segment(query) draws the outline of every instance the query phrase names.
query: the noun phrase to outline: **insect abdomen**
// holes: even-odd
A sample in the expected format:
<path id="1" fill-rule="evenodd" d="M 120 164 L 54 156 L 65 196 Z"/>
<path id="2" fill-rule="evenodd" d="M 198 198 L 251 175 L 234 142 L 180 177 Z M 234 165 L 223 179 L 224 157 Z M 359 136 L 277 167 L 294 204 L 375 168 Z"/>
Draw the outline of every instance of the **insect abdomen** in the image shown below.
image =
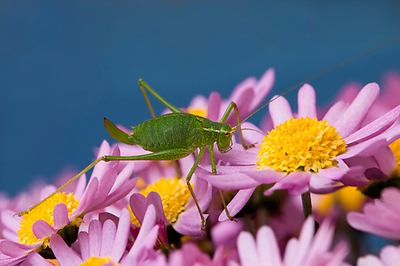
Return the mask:
<path id="1" fill-rule="evenodd" d="M 154 152 L 176 149 L 188 149 L 188 154 L 192 152 L 204 142 L 204 137 L 201 122 L 196 117 L 196 116 L 185 113 L 179 114 L 173 113 L 175 114 L 168 114 L 160 116 L 138 125 L 133 129 L 132 133 L 135 140 L 139 146 L 146 150 Z"/>

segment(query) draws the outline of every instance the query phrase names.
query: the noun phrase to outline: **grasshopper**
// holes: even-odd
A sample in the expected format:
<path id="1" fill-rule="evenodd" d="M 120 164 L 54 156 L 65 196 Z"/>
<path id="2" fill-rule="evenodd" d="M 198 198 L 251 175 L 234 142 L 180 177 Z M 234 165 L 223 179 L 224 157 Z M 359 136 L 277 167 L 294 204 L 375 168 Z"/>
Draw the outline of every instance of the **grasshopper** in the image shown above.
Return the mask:
<path id="1" fill-rule="evenodd" d="M 101 161 L 107 162 L 112 161 L 157 160 L 177 160 L 188 156 L 199 149 L 195 162 L 186 177 L 186 183 L 200 215 L 201 219 L 201 227 L 204 232 L 205 228 L 205 220 L 192 187 L 190 181 L 205 151 L 207 145 L 210 153 L 212 173 L 217 175 L 214 153 L 214 144 L 215 142 L 220 153 L 226 153 L 230 151 L 232 147 L 232 136 L 235 132 L 239 131 L 243 147 L 246 149 L 254 146 L 255 144 L 245 145 L 241 127 L 241 124 L 276 99 L 310 81 L 331 71 L 381 49 L 396 43 L 400 42 L 400 38 L 391 42 L 366 52 L 330 68 L 296 85 L 275 97 L 252 113 L 248 117 L 239 122 L 239 111 L 237 105 L 233 102 L 230 103 L 220 121 L 216 122 L 197 115 L 186 113 L 170 103 L 162 97 L 142 79 L 139 80 L 139 85 L 152 115 L 153 119 L 140 124 L 133 128 L 130 134 L 121 130 L 104 117 L 105 128 L 112 137 L 118 141 L 130 145 L 138 145 L 152 153 L 133 156 L 110 156 L 106 155 L 97 159 L 46 198 L 29 209 L 18 214 L 21 215 L 30 211 L 52 196 L 60 191 L 72 182 L 88 171 Z M 149 100 L 147 96 L 146 90 L 168 108 L 172 113 L 163 115 L 156 117 Z M 233 109 L 237 120 L 237 125 L 233 127 L 224 123 Z M 228 218 L 235 220 L 229 214 L 225 203 L 223 202 Z"/>

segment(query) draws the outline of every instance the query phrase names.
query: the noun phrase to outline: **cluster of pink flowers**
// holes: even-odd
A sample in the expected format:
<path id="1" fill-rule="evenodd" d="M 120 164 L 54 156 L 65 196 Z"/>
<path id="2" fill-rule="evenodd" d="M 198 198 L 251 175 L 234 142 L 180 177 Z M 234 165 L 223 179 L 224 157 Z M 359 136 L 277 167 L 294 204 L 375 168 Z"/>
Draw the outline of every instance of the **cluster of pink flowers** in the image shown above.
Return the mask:
<path id="1" fill-rule="evenodd" d="M 212 173 L 210 156 L 207 148 L 191 180 L 197 202 L 206 222 L 204 231 L 200 214 L 184 180 L 195 162 L 196 154 L 177 160 L 176 164 L 169 161 L 123 161 L 101 162 L 95 166 L 88 181 L 85 175 L 29 212 L 20 216 L 14 215 L 27 209 L 56 190 L 56 186 L 40 184 L 13 198 L 0 193 L 0 265 L 59 265 L 64 266 L 87 265 L 322 265 L 400 265 L 400 246 L 390 245 L 390 240 L 400 240 L 400 134 L 400 75 L 393 72 L 385 76 L 382 88 L 375 82 L 361 87 L 353 83 L 343 87 L 334 103 L 327 107 L 317 107 L 315 90 L 307 83 L 298 90 L 298 110 L 294 113 L 285 97 L 279 97 L 270 103 L 260 128 L 246 121 L 241 125 L 245 143 L 256 147 L 244 148 L 237 136 L 233 136 L 231 151 L 222 154 L 214 147 L 217 175 Z M 212 92 L 210 97 L 196 96 L 185 111 L 219 122 L 231 100 L 238 105 L 240 122 L 257 109 L 267 96 L 274 84 L 274 70 L 269 68 L 260 79 L 248 78 L 234 89 L 229 99 L 223 100 L 218 92 Z M 110 145 L 104 140 L 96 155 L 131 156 L 147 153 L 141 147 L 122 144 Z M 383 244 L 381 250 L 369 250 L 366 239 L 369 235 L 377 235 Z M 233 111 L 225 123 L 235 126 L 237 121 Z M 61 179 L 75 174 L 63 173 Z"/>

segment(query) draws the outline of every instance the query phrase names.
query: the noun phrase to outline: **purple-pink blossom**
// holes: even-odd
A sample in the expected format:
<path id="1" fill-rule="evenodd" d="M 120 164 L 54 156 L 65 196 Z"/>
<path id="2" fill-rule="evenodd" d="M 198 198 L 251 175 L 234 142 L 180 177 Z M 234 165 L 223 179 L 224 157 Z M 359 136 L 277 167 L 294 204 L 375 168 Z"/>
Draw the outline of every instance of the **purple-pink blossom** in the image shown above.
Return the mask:
<path id="1" fill-rule="evenodd" d="M 326 119 L 343 138 L 347 146 L 346 152 L 331 159 L 338 161 L 338 167 L 332 167 L 318 170 L 318 172 L 295 171 L 290 173 L 280 172 L 270 168 L 256 169 L 257 155 L 257 148 L 245 150 L 239 145 L 234 145 L 229 153 L 215 156 L 228 163 L 217 167 L 218 176 L 212 176 L 209 166 L 203 165 L 196 173 L 216 187 L 225 190 L 239 190 L 238 195 L 243 199 L 237 204 L 228 208 L 233 214 L 243 206 L 243 201 L 247 201 L 255 187 L 262 183 L 267 184 L 274 184 L 270 189 L 266 191 L 266 195 L 270 195 L 274 190 L 287 189 L 292 195 L 301 194 L 310 191 L 314 193 L 326 193 L 334 191 L 343 186 L 343 184 L 355 186 L 367 185 L 370 181 L 363 175 L 366 168 L 359 164 L 352 165 L 357 158 L 363 158 L 374 155 L 378 151 L 386 147 L 400 136 L 400 126 L 394 124 L 400 113 L 400 105 L 366 126 L 361 127 L 362 122 L 379 94 L 379 85 L 372 83 L 365 86 L 350 105 L 339 102 L 333 105 L 322 119 Z M 317 113 L 314 89 L 309 85 L 304 85 L 299 91 L 298 99 L 299 103 L 299 110 L 297 114 L 293 113 L 288 102 L 282 97 L 278 98 L 269 105 L 271 116 L 275 126 L 294 117 L 316 117 Z"/>
<path id="2" fill-rule="evenodd" d="M 8 239 L 0 242 L 0 253 L 8 256 L 7 260 L 22 261 L 26 259 L 29 251 L 36 250 L 42 247 L 46 250 L 48 239 L 54 234 L 61 231 L 68 235 L 70 239 L 74 239 L 77 232 L 75 227 L 79 228 L 86 214 L 101 210 L 111 205 L 124 197 L 132 190 L 136 183 L 135 179 L 128 180 L 132 174 L 133 164 L 126 164 L 122 169 L 118 169 L 119 162 L 105 163 L 100 162 L 94 169 L 87 187 L 85 174 L 78 179 L 74 195 L 79 200 L 72 214 L 64 203 L 60 203 L 54 206 L 54 209 L 48 211 L 54 218 L 54 224 L 50 224 L 46 221 L 39 219 L 33 223 L 31 231 L 38 241 L 27 245 L 18 243 L 21 241 L 18 231 L 21 230 L 19 226 L 23 218 L 15 216 L 15 211 L 9 210 L 3 210 L 1 214 L 2 223 L 6 226 L 5 231 Z M 112 151 L 107 142 L 103 142 L 98 155 L 110 154 L 116 156 L 120 155 L 117 145 Z M 52 192 L 53 187 L 45 187 L 44 191 L 43 198 Z M 10 251 L 18 249 L 20 252 Z"/>
<path id="3" fill-rule="evenodd" d="M 363 209 L 363 213 L 351 212 L 347 215 L 347 220 L 350 225 L 356 229 L 390 239 L 400 240 L 400 204 L 399 206 L 400 199 L 400 190 L 396 188 L 387 188 L 382 191 L 381 199 L 375 199 L 373 203 L 366 203 Z"/>

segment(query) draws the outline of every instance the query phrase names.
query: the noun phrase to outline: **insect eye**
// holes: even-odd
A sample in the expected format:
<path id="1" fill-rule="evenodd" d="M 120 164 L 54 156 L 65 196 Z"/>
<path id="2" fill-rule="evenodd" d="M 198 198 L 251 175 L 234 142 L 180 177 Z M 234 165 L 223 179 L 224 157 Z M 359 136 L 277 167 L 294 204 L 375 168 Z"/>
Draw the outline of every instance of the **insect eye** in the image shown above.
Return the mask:
<path id="1" fill-rule="evenodd" d="M 224 132 L 225 136 L 229 136 L 230 134 L 230 132 L 225 132 L 225 134 Z"/>

